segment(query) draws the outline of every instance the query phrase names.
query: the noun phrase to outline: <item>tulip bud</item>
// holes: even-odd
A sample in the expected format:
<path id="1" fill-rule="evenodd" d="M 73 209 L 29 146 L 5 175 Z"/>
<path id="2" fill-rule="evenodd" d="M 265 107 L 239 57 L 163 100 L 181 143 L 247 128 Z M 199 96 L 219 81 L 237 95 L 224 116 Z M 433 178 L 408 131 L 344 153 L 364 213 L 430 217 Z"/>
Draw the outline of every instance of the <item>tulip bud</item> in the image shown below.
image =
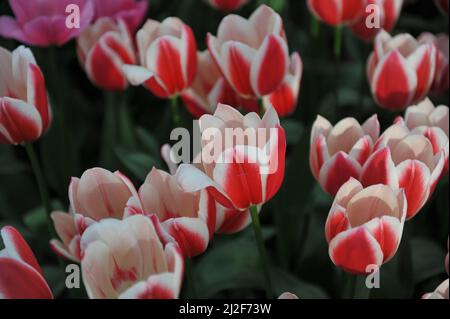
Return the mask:
<path id="1" fill-rule="evenodd" d="M 213 8 L 226 12 L 236 11 L 246 4 L 249 0 L 207 0 L 207 1 Z"/>
<path id="2" fill-rule="evenodd" d="M 309 9 L 314 16 L 325 23 L 329 25 L 334 26 L 345 24 L 349 24 L 353 23 L 359 19 L 363 15 L 365 8 L 366 0 L 335 0 L 331 1 L 313 0 L 308 0 L 307 3 Z"/>

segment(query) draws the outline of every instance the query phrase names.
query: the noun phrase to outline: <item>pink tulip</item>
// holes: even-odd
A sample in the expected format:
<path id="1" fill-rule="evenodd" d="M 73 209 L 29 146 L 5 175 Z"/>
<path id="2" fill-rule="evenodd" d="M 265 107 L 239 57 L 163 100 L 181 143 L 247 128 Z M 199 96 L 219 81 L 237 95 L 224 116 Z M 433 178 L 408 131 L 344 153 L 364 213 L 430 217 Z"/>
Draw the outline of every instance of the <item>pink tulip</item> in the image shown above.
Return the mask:
<path id="1" fill-rule="evenodd" d="M 207 0 L 208 3 L 213 7 L 218 10 L 220 10 L 226 12 L 236 11 L 246 4 L 250 0 Z"/>
<path id="2" fill-rule="evenodd" d="M 110 299 L 114 298 L 131 299 L 173 299 L 178 298 L 184 271 L 183 255 L 177 246 L 172 243 L 165 245 L 160 241 L 153 225 L 149 218 L 141 215 L 136 215 L 123 220 L 107 219 L 101 221 L 88 228 L 83 235 L 81 241 L 83 256 L 81 263 L 83 279 L 89 297 L 95 299 Z"/>
<path id="3" fill-rule="evenodd" d="M 231 86 L 244 98 L 257 98 L 274 92 L 282 83 L 288 71 L 289 64 L 288 49 L 282 20 L 280 16 L 269 7 L 262 5 L 252 14 L 248 20 L 236 15 L 228 15 L 222 21 L 218 29 L 217 38 L 209 33 L 207 39 L 209 51 Z"/>
<path id="4" fill-rule="evenodd" d="M 21 234 L 14 228 L 10 226 L 6 226 L 1 229 L 1 235 L 5 248 L 0 251 L 0 299 L 52 299 L 53 295 L 43 275 L 43 273 L 33 253 Z"/>
<path id="5" fill-rule="evenodd" d="M 449 135 L 449 110 L 448 106 L 441 105 L 436 108 L 428 98 L 423 101 L 417 105 L 410 106 L 406 110 L 404 119 L 399 117 L 396 121 L 396 123 L 402 122 L 411 130 L 421 127 L 437 127 L 441 129 L 446 135 L 448 139 Z M 445 165 L 444 173 L 447 173 L 449 169 L 449 161 L 447 155 L 447 159 Z"/>
<path id="6" fill-rule="evenodd" d="M 299 299 L 296 295 L 288 292 L 286 292 L 282 294 L 277 298 L 280 299 L 291 299 L 296 300 L 294 299 Z"/>
<path id="7" fill-rule="evenodd" d="M 134 32 L 141 24 L 146 15 L 148 7 L 148 2 L 145 0 L 110 0 L 106 1 L 102 0 L 90 0 L 94 2 L 95 12 L 95 20 L 103 17 L 107 17 L 115 19 L 116 21 L 123 20 L 128 27 L 131 32 Z"/>
<path id="8" fill-rule="evenodd" d="M 448 92 L 449 88 L 449 39 L 448 35 L 444 34 L 440 34 L 435 36 L 430 33 L 422 33 L 419 38 L 419 43 L 425 43 L 434 44 L 436 47 L 436 52 L 435 75 L 431 89 L 434 92 L 440 94 Z"/>
<path id="9" fill-rule="evenodd" d="M 29 45 L 38 46 L 62 45 L 79 35 L 90 23 L 94 16 L 94 7 L 90 0 L 41 0 L 37 1 L 21 0 L 9 0 L 10 6 L 17 19 L 7 16 L 0 16 L 0 35 L 6 38 L 10 38 Z M 79 9 L 79 28 L 69 28 L 66 23 L 70 13 L 65 11 L 69 5 L 76 5 Z"/>
<path id="10" fill-rule="evenodd" d="M 409 105 L 419 102 L 425 98 L 430 90 L 434 78 L 435 68 L 435 46 L 431 44 L 421 44 L 409 34 L 402 34 L 392 37 L 386 32 L 380 31 L 375 39 L 375 50 L 370 56 L 368 62 L 368 76 L 374 98 L 380 106 L 389 110 L 400 110 L 405 108 Z"/>
<path id="11" fill-rule="evenodd" d="M 0 47 L 0 143 L 11 144 L 19 144 L 27 142 L 31 142 L 37 139 L 48 130 L 52 120 L 52 114 L 47 95 L 45 82 L 43 74 L 36 61 L 31 51 L 27 48 L 20 46 L 12 52 Z"/>
<path id="12" fill-rule="evenodd" d="M 367 5 L 363 15 L 353 24 L 351 25 L 351 29 L 356 36 L 367 42 L 372 41 L 380 30 L 384 30 L 390 33 L 394 28 L 400 15 L 403 4 L 403 0 L 367 0 Z M 376 22 L 371 19 L 379 19 L 380 24 L 378 28 L 369 28 L 367 22 L 367 21 Z M 370 5 L 375 5 L 378 11 L 368 10 Z M 375 16 L 371 16 L 375 14 Z"/>
<path id="13" fill-rule="evenodd" d="M 216 216 L 215 203 L 209 194 L 205 191 L 190 193 L 184 192 L 177 184 L 175 177 L 163 171 L 153 168 L 140 188 L 137 196 L 132 197 L 128 203 L 126 211 L 126 216 L 139 214 L 146 215 L 156 215 L 157 219 L 162 223 L 162 229 L 161 238 L 168 238 L 168 242 L 174 242 L 178 243 L 184 255 L 189 257 L 193 257 L 203 253 L 206 249 L 215 229 L 215 220 Z M 165 232 L 168 236 L 162 236 Z"/>
<path id="14" fill-rule="evenodd" d="M 310 158 L 310 165 L 312 173 L 325 191 L 334 196 L 342 185 L 352 177 L 358 179 L 361 172 L 362 167 L 372 152 L 373 146 L 379 137 L 380 131 L 380 126 L 376 115 L 374 115 L 361 126 L 354 118 L 346 118 L 342 120 L 333 127 L 329 121 L 319 115 L 313 125 L 311 135 Z"/>
<path id="15" fill-rule="evenodd" d="M 117 24 L 109 18 L 100 18 L 96 23 L 85 30 L 77 39 L 77 51 L 80 63 L 84 68 L 91 81 L 97 86 L 106 90 L 123 90 L 127 88 L 128 82 L 126 77 L 121 68 L 126 64 L 134 64 L 136 61 L 132 40 L 125 24 L 121 19 Z"/>
<path id="16" fill-rule="evenodd" d="M 69 213 L 59 212 L 53 212 L 51 216 L 57 233 L 61 240 L 53 239 L 50 243 L 52 249 L 60 255 L 71 260 L 77 261 L 81 259 L 80 239 L 82 235 L 89 226 L 103 219 L 109 218 L 122 219 L 125 211 L 126 205 L 131 196 L 137 195 L 137 192 L 129 179 L 119 172 L 112 173 L 102 168 L 93 168 L 84 172 L 81 178 L 72 178 L 69 188 L 69 194 L 70 206 Z"/>
<path id="17" fill-rule="evenodd" d="M 351 273 L 362 274 L 369 273 L 368 266 L 375 265 L 379 267 L 391 259 L 397 251 L 402 235 L 406 214 L 407 204 L 404 191 L 384 185 L 375 185 L 365 188 L 356 180 L 352 178 L 341 187 L 336 195 L 326 223 L 326 237 L 329 244 L 329 254 L 334 264 Z"/>
<path id="18" fill-rule="evenodd" d="M 434 1 L 436 5 L 443 14 L 449 15 L 449 0 L 434 0 Z"/>
<path id="19" fill-rule="evenodd" d="M 178 183 L 185 191 L 192 192 L 207 189 L 220 204 L 228 208 L 246 211 L 250 206 L 263 204 L 271 199 L 278 191 L 284 177 L 286 142 L 284 131 L 280 125 L 278 116 L 273 108 L 268 109 L 262 120 L 256 113 L 250 113 L 244 116 L 231 106 L 219 105 L 214 115 L 205 115 L 200 118 L 200 130 L 202 134 L 202 151 L 200 156 L 203 166 L 203 170 L 189 164 L 181 164 L 176 174 Z"/>
<path id="20" fill-rule="evenodd" d="M 405 195 L 408 202 L 407 219 L 414 217 L 427 202 L 441 176 L 448 153 L 448 138 L 440 128 L 436 127 L 419 127 L 411 131 L 401 122 L 392 126 L 386 130 L 377 142 L 374 148 L 374 152 L 366 162 L 362 170 L 360 180 L 364 186 L 376 184 L 383 184 L 388 185 L 394 188 L 401 188 L 405 190 Z"/>
<path id="21" fill-rule="evenodd" d="M 249 111 L 258 111 L 258 104 L 256 100 L 240 98 L 231 87 L 221 73 L 208 51 L 198 52 L 198 68 L 196 77 L 191 87 L 184 91 L 181 96 L 189 112 L 194 116 L 198 118 L 205 114 L 213 114 L 218 104 L 221 103 L 229 105 L 240 106 Z"/>
<path id="22" fill-rule="evenodd" d="M 185 24 L 178 18 L 166 18 L 162 23 L 152 20 L 148 20 L 142 28 L 137 32 L 136 39 L 139 54 L 140 66 L 128 65 L 124 65 L 124 71 L 128 78 L 131 84 L 136 85 L 142 84 L 150 90 L 155 95 L 162 98 L 170 98 L 178 95 L 188 88 L 192 83 L 195 77 L 197 68 L 197 51 L 195 39 L 191 28 Z"/>
<path id="23" fill-rule="evenodd" d="M 267 96 L 264 97 L 264 104 L 266 109 L 270 106 L 274 107 L 280 117 L 284 117 L 292 114 L 295 110 L 297 105 L 298 99 L 300 92 L 300 86 L 303 73 L 303 63 L 299 54 L 295 52 L 291 57 L 291 63 L 289 72 L 286 76 L 281 86 L 275 91 Z"/>
<path id="24" fill-rule="evenodd" d="M 251 219 L 250 212 L 247 210 L 243 211 L 235 208 L 227 208 L 215 201 L 214 207 L 208 207 L 209 210 L 215 211 L 215 233 L 220 234 L 233 234 L 241 231 L 245 228 L 251 223 Z M 175 175 L 178 168 L 178 164 L 173 162 L 173 160 L 176 156 L 170 146 L 166 144 L 162 147 L 161 152 L 162 157 L 165 161 L 167 165 L 170 169 L 170 173 Z M 200 164 L 195 166 L 204 172 L 204 167 Z M 208 197 L 208 201 L 212 200 Z M 200 157 L 201 153 L 197 156 Z"/>
<path id="25" fill-rule="evenodd" d="M 329 1 L 317 0 L 308 0 L 307 3 L 309 9 L 314 16 L 318 19 L 329 25 L 334 26 L 353 23 L 359 19 L 363 14 L 365 10 L 366 6 L 366 0 L 333 0 Z"/>

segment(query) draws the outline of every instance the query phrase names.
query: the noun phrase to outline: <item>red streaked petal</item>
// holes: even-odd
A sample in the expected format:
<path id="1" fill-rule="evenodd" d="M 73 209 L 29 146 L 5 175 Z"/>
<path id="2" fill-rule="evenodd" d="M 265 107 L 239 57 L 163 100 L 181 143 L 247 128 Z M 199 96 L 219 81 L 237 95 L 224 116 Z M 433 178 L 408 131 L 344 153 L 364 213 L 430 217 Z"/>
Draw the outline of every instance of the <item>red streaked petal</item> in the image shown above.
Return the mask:
<path id="1" fill-rule="evenodd" d="M 42 126 L 44 133 L 48 129 L 51 123 L 52 118 L 52 114 L 50 106 L 48 101 L 46 89 L 45 80 L 41 70 L 38 66 L 33 64 L 29 64 L 28 81 L 28 87 L 27 98 L 29 103 L 35 106 L 39 113 L 41 117 L 42 122 Z"/>
<path id="2" fill-rule="evenodd" d="M 382 218 L 378 218 L 371 221 L 364 226 L 371 232 L 371 233 L 380 245 L 381 249 L 383 253 L 384 262 L 386 262 L 392 258 L 396 252 L 398 248 L 402 236 L 403 228 L 403 222 L 396 218 L 391 216 L 383 216 Z"/>
<path id="3" fill-rule="evenodd" d="M 327 219 L 325 228 L 326 238 L 328 243 L 338 234 L 345 231 L 349 228 L 349 223 L 344 208 L 338 205 L 334 205 L 331 210 L 329 214 Z"/>
<path id="4" fill-rule="evenodd" d="M 398 188 L 399 183 L 395 165 L 391 157 L 391 153 L 388 147 L 385 147 L 372 154 L 366 162 L 362 169 L 360 180 L 365 187 L 377 184 L 381 184 L 388 185 L 394 188 Z"/>

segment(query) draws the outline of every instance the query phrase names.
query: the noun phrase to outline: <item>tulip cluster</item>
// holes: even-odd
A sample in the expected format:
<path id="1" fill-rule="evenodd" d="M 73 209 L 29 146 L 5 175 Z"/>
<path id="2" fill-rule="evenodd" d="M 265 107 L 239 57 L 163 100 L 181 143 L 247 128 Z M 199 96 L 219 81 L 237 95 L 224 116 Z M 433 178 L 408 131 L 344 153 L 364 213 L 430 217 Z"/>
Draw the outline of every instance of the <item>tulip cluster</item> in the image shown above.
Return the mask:
<path id="1" fill-rule="evenodd" d="M 440 178 L 448 169 L 449 146 L 448 131 L 448 106 L 436 107 L 427 99 L 417 105 L 410 106 L 405 113 L 405 118 L 399 118 L 380 135 L 380 127 L 375 115 L 361 125 L 354 118 L 347 118 L 333 126 L 325 119 L 319 116 L 313 126 L 311 135 L 310 164 L 312 172 L 325 191 L 335 197 L 326 225 L 326 236 L 330 246 L 330 256 L 335 264 L 352 273 L 362 274 L 367 272 L 366 267 L 370 265 L 380 266 L 394 255 L 398 247 L 402 234 L 404 221 L 413 218 L 429 200 Z"/>

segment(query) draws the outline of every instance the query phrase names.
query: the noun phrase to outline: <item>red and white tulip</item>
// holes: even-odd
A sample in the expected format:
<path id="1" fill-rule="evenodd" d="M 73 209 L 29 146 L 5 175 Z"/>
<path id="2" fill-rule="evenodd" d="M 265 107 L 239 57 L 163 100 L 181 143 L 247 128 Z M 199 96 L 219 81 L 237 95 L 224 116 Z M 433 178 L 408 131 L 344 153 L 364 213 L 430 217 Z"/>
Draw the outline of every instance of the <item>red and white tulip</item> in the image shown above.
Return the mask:
<path id="1" fill-rule="evenodd" d="M 213 8 L 226 12 L 236 11 L 246 4 L 250 0 L 207 0 L 207 1 Z"/>
<path id="2" fill-rule="evenodd" d="M 183 256 L 178 246 L 172 243 L 164 245 L 159 238 L 152 222 L 147 216 L 137 215 L 122 220 L 112 219 L 105 219 L 89 227 L 82 236 L 81 245 L 83 255 L 81 263 L 83 280 L 89 297 L 93 299 L 111 299 L 115 298 L 132 299 L 178 299 L 184 272 L 184 261 Z"/>
<path id="3" fill-rule="evenodd" d="M 348 181 L 351 177 L 358 179 L 364 164 L 371 154 L 374 144 L 378 140 L 380 132 L 380 126 L 376 114 L 361 125 L 353 118 L 346 118 L 333 126 L 329 121 L 322 117 L 318 116 L 312 127 L 310 146 L 310 164 L 311 170 L 315 178 L 326 192 L 334 196 L 343 184 Z"/>
<path id="4" fill-rule="evenodd" d="M 309 9 L 314 16 L 318 19 L 329 25 L 334 26 L 345 24 L 350 24 L 355 22 L 364 14 L 366 6 L 366 0 L 333 0 L 329 1 L 317 0 L 308 0 L 307 3 Z"/>
<path id="5" fill-rule="evenodd" d="M 21 46 L 11 52 L 1 47 L 0 48 L 0 144 L 11 144 L 15 145 L 35 141 L 48 130 L 52 120 L 52 113 L 47 94 L 45 80 L 43 74 L 36 61 L 30 49 Z"/>
<path id="6" fill-rule="evenodd" d="M 360 180 L 364 186 L 383 184 L 396 188 L 404 189 L 408 204 L 407 219 L 414 217 L 427 202 L 441 177 L 448 154 L 448 137 L 439 127 L 419 127 L 411 131 L 402 123 L 397 123 L 386 130 L 375 145 L 374 152 L 366 162 L 362 170 Z"/>
<path id="7" fill-rule="evenodd" d="M 350 27 L 354 34 L 363 40 L 368 42 L 373 40 L 374 38 L 380 30 L 384 30 L 390 32 L 394 29 L 401 12 L 403 4 L 403 0 L 367 0 L 366 6 L 363 15 L 354 23 Z M 368 27 L 368 22 L 379 22 L 379 27 Z M 373 5 L 374 10 L 370 10 L 370 5 Z"/>
<path id="8" fill-rule="evenodd" d="M 284 117 L 289 115 L 293 113 L 297 107 L 298 99 L 300 92 L 300 86 L 303 73 L 303 63 L 301 58 L 298 53 L 294 53 L 291 57 L 290 69 L 283 82 L 277 90 L 263 98 L 264 105 L 266 109 L 270 106 L 274 107 L 280 117 Z"/>
<path id="9" fill-rule="evenodd" d="M 81 178 L 72 178 L 69 188 L 69 192 L 70 208 L 68 213 L 58 211 L 51 214 L 51 217 L 60 240 L 54 239 L 50 242 L 51 248 L 57 253 L 62 256 L 78 262 L 81 258 L 80 242 L 81 236 L 88 227 L 98 221 L 108 218 L 122 219 L 125 211 L 126 205 L 131 196 L 137 195 L 137 192 L 129 179 L 119 172 L 112 173 L 102 168 L 93 168 L 84 172 Z"/>
<path id="10" fill-rule="evenodd" d="M 139 56 L 140 65 L 125 65 L 123 69 L 128 79 L 132 85 L 143 85 L 159 98 L 170 98 L 178 95 L 188 88 L 194 80 L 197 69 L 197 49 L 194 35 L 190 27 L 183 23 L 180 19 L 174 17 L 170 17 L 161 22 L 149 19 L 137 33 L 136 40 Z"/>
<path id="11" fill-rule="evenodd" d="M 415 39 L 409 34 L 402 34 L 392 37 L 385 31 L 380 31 L 375 39 L 375 48 L 368 61 L 368 76 L 374 98 L 380 107 L 390 110 L 401 110 L 412 104 L 422 101 L 428 94 L 435 76 L 436 48 L 433 44 L 425 43 L 421 43 Z"/>
<path id="12" fill-rule="evenodd" d="M 430 43 L 436 45 L 436 54 L 435 75 L 431 89 L 432 92 L 440 94 L 448 92 L 449 88 L 449 39 L 448 35 L 444 34 L 440 34 L 436 36 L 430 33 L 423 33 L 419 38 L 419 43 Z"/>
<path id="13" fill-rule="evenodd" d="M 407 203 L 404 191 L 379 184 L 364 188 L 360 182 L 352 178 L 341 187 L 336 195 L 326 223 L 326 238 L 329 244 L 329 253 L 333 263 L 348 272 L 358 274 L 365 274 L 370 272 L 366 267 L 374 265 L 379 267 L 391 259 L 395 254 L 399 246 L 403 231 L 407 207 Z"/>
<path id="14" fill-rule="evenodd" d="M 235 92 L 222 75 L 216 64 L 208 51 L 198 52 L 198 68 L 196 77 L 191 87 L 184 91 L 181 96 L 185 105 L 190 113 L 197 118 L 205 114 L 213 114 L 218 104 L 221 103 L 238 107 L 242 107 L 249 111 L 258 111 L 258 101 L 251 99 L 243 99 Z"/>
<path id="15" fill-rule="evenodd" d="M 191 192 L 206 189 L 211 193 L 220 204 L 228 208 L 245 211 L 250 207 L 255 205 L 259 206 L 270 200 L 278 191 L 284 178 L 285 164 L 286 140 L 284 130 L 280 125 L 278 116 L 273 108 L 268 109 L 262 120 L 256 113 L 249 113 L 245 116 L 232 107 L 225 105 L 219 105 L 214 115 L 205 115 L 200 118 L 200 130 L 202 134 L 202 141 L 201 162 L 203 166 L 202 170 L 190 164 L 181 164 L 176 174 L 179 185 L 186 191 Z M 235 139 L 236 136 L 244 137 Z M 247 138 L 242 134 L 248 134 Z"/>
<path id="16" fill-rule="evenodd" d="M 117 22 L 109 18 L 104 17 L 97 20 L 95 24 L 87 28 L 77 39 L 77 52 L 80 63 L 85 70 L 92 83 L 101 88 L 107 90 L 118 91 L 126 89 L 128 85 L 127 79 L 122 69 L 125 64 L 136 64 L 136 59 L 134 51 L 132 38 L 124 21 L 120 20 Z"/>
<path id="17" fill-rule="evenodd" d="M 1 235 L 5 249 L 0 251 L 0 299 L 52 299 L 53 295 L 43 275 L 43 273 L 32 251 L 20 233 L 14 228 L 10 226 L 6 226 L 1 229 Z"/>
<path id="18" fill-rule="evenodd" d="M 221 21 L 216 37 L 209 33 L 207 39 L 209 51 L 225 77 L 233 88 L 244 98 L 260 98 L 273 92 L 279 88 L 288 72 L 289 64 L 288 48 L 282 18 L 268 6 L 262 5 L 247 19 L 237 15 L 228 15 Z"/>
<path id="19" fill-rule="evenodd" d="M 155 215 L 161 223 L 162 229 L 160 236 L 163 240 L 168 238 L 167 242 L 176 242 L 185 256 L 189 257 L 193 257 L 203 253 L 206 249 L 210 240 L 214 234 L 216 219 L 215 201 L 206 191 L 192 192 L 185 192 L 177 184 L 175 177 L 163 171 L 153 168 L 147 177 L 144 183 L 139 190 L 138 194 L 129 200 L 126 210 L 126 216 L 139 214 L 144 215 Z"/>

